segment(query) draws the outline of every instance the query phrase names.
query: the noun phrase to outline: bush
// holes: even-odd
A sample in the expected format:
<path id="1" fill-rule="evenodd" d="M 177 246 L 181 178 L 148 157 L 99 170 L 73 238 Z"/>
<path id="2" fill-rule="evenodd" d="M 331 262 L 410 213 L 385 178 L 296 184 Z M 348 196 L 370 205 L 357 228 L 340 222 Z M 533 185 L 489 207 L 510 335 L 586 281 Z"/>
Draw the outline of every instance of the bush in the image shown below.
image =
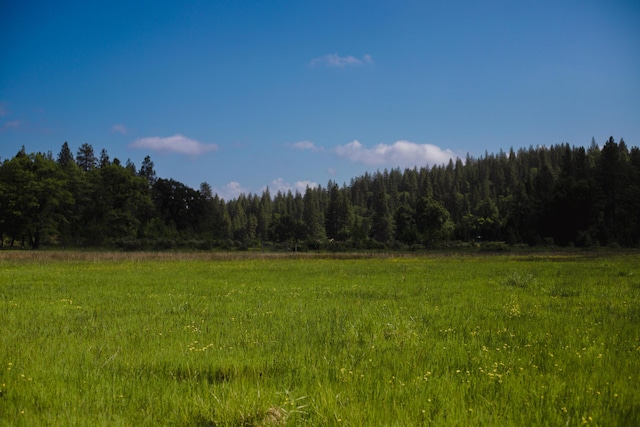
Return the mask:
<path id="1" fill-rule="evenodd" d="M 494 252 L 502 252 L 507 251 L 509 250 L 509 246 L 504 242 L 500 242 L 496 241 L 497 242 L 485 242 L 481 244 L 480 249 L 481 251 Z"/>

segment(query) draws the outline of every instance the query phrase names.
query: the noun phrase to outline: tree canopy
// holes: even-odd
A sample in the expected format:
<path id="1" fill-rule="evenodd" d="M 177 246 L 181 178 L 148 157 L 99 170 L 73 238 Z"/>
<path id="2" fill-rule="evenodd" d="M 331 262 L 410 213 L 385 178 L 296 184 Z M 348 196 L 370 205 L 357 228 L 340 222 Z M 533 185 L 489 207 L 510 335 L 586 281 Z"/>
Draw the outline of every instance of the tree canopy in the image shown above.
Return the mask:
<path id="1" fill-rule="evenodd" d="M 138 170 L 129 159 L 123 167 L 118 159 L 111 160 L 104 148 L 97 159 L 90 144 L 82 144 L 75 158 L 65 141 L 56 159 L 49 153 L 27 153 L 24 147 L 13 157 L 0 163 L 0 244 L 29 246 L 35 249 L 43 245 L 117 247 L 129 249 L 189 247 L 202 249 L 266 247 L 292 250 L 316 249 L 343 250 L 365 248 L 407 249 L 438 247 L 463 242 L 503 242 L 510 244 L 577 246 L 612 245 L 635 247 L 640 243 L 640 150 L 610 137 L 600 148 L 594 141 L 588 148 L 560 144 L 548 147 L 540 146 L 489 154 L 477 159 L 470 156 L 441 165 L 379 171 L 354 178 L 341 186 L 330 180 L 326 187 L 309 187 L 303 193 L 281 192 L 243 195 L 231 200 L 221 200 L 206 181 L 197 190 L 175 180 L 157 177 L 152 159 L 147 155 Z"/>

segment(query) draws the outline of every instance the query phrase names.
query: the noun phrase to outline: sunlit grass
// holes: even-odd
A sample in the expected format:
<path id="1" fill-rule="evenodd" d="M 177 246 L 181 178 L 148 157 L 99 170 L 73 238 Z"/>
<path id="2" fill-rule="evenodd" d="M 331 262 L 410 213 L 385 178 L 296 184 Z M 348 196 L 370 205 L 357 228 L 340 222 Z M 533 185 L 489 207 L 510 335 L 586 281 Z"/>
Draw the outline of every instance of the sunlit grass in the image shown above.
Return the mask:
<path id="1" fill-rule="evenodd" d="M 0 252 L 0 421 L 9 425 L 492 425 L 637 425 L 640 420 L 640 261 L 638 255 L 470 256 L 402 256 L 343 255 L 336 257 L 223 254 Z"/>

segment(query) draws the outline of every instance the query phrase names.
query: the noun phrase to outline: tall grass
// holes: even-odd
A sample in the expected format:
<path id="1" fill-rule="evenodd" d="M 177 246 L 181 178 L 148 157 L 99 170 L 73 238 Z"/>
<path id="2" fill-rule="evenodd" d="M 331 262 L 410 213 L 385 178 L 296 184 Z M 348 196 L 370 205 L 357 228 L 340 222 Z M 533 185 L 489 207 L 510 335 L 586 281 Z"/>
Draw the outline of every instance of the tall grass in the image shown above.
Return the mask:
<path id="1" fill-rule="evenodd" d="M 398 257 L 346 256 L 342 258 L 184 254 L 51 253 L 11 252 L 0 256 L 0 419 L 3 425 L 326 425 L 639 425 L 640 417 L 640 265 L 638 255 L 606 255 Z"/>

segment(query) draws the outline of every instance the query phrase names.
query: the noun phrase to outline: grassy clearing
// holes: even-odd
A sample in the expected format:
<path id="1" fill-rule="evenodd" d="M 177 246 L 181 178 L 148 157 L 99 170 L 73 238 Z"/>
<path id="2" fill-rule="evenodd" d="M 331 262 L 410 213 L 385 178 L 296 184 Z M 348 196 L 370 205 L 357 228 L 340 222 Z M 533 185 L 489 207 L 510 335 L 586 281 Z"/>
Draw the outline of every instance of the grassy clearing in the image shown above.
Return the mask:
<path id="1" fill-rule="evenodd" d="M 0 422 L 5 425 L 399 425 L 640 425 L 640 257 L 636 255 L 581 255 L 402 257 L 343 256 L 336 259 L 311 257 L 184 254 L 120 254 L 3 252 L 0 257 Z"/>

